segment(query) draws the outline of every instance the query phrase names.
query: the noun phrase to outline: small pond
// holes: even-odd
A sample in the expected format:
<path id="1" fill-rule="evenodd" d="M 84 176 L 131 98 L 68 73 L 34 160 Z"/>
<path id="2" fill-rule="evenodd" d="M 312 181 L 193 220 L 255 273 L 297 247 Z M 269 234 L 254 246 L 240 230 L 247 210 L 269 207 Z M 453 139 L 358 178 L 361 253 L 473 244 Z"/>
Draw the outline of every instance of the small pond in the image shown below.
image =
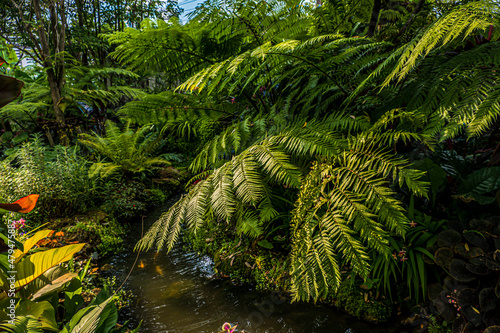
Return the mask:
<path id="1" fill-rule="evenodd" d="M 152 251 L 140 254 L 136 265 L 125 286 L 135 294 L 134 305 L 123 314 L 133 325 L 143 320 L 140 332 L 147 333 L 181 332 L 186 333 L 217 332 L 225 321 L 238 325 L 239 332 L 243 329 L 248 333 L 281 332 L 308 332 L 351 333 L 388 332 L 387 327 L 376 327 L 348 316 L 328 306 L 303 303 L 291 303 L 285 294 L 256 292 L 251 286 L 234 286 L 229 281 L 213 278 L 212 262 L 209 257 L 187 252 L 182 249 L 182 244 L 178 244 L 168 255 L 164 251 L 156 254 Z M 108 261 L 114 269 L 109 273 L 117 276 L 117 281 L 123 281 L 136 260 L 137 253 L 132 250 L 141 235 L 141 220 L 134 223 L 127 239 L 128 248 L 122 253 L 113 257 Z M 153 211 L 144 220 L 144 231 L 150 226 L 167 207 Z"/>

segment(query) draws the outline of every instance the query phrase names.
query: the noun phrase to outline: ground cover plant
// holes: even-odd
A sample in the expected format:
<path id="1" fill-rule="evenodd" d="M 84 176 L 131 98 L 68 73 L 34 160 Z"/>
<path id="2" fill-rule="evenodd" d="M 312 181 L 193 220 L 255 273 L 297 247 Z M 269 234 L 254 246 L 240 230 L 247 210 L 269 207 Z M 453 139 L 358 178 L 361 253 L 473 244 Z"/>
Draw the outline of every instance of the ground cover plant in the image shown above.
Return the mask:
<path id="1" fill-rule="evenodd" d="M 106 13 L 104 5 L 81 1 L 69 4 L 56 0 L 45 3 L 36 0 L 0 6 L 0 11 L 15 22 L 2 30 L 0 49 L 0 114 L 1 128 L 0 195 L 8 202 L 38 192 L 40 209 L 28 214 L 24 222 L 42 224 L 54 218 L 76 222 L 80 213 L 98 217 L 66 226 L 64 232 L 85 237 L 83 232 L 98 235 L 101 255 L 118 250 L 127 228 L 120 228 L 175 193 L 180 198 L 155 222 L 136 246 L 136 250 L 171 250 L 182 237 L 189 248 L 213 256 L 218 274 L 237 283 L 252 283 L 262 290 L 277 288 L 290 293 L 294 301 L 332 303 L 358 317 L 376 322 L 389 320 L 400 313 L 422 329 L 476 332 L 500 330 L 498 282 L 499 263 L 498 220 L 500 200 L 500 111 L 498 75 L 500 66 L 500 7 L 497 0 L 450 2 L 360 0 L 325 1 L 271 0 L 204 1 L 182 23 L 175 3 L 164 7 L 157 1 L 139 9 L 140 19 L 132 15 L 132 6 L 111 5 L 116 11 Z M 12 45 L 34 64 L 20 67 Z M 29 7 L 36 11 L 33 20 L 28 20 Z"/>

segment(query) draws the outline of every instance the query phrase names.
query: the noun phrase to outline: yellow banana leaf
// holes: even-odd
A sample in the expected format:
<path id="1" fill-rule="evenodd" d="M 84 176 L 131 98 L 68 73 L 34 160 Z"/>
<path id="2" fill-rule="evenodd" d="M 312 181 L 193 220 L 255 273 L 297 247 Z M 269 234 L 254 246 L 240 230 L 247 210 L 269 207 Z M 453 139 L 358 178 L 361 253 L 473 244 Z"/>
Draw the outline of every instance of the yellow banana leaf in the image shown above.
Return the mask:
<path id="1" fill-rule="evenodd" d="M 33 236 L 26 240 L 23 244 L 23 251 L 16 249 L 14 253 L 15 261 L 15 263 L 18 263 L 29 250 L 34 246 L 42 239 L 47 237 L 52 231 L 53 230 L 42 230 L 40 231 L 39 231 Z"/>
<path id="2" fill-rule="evenodd" d="M 85 244 L 81 242 L 81 244 L 68 245 L 63 247 L 51 249 L 46 251 L 36 253 L 29 256 L 15 265 L 16 277 L 16 281 L 15 285 L 17 289 L 29 283 L 49 269 L 54 266 L 71 259 L 73 255 L 81 250 Z"/>

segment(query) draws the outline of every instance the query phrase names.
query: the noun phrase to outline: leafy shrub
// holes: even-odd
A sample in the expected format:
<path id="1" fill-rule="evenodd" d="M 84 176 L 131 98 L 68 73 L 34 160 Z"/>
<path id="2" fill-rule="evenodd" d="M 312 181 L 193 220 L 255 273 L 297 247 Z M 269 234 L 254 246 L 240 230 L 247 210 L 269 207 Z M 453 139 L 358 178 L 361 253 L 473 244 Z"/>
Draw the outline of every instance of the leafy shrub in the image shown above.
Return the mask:
<path id="1" fill-rule="evenodd" d="M 435 316 L 430 316 L 430 323 L 428 327 L 428 329 L 429 333 L 450 333 L 452 332 L 451 325 L 450 325 L 445 321 L 439 322 Z"/>
<path id="2" fill-rule="evenodd" d="M 123 242 L 123 237 L 125 234 L 125 228 L 114 219 L 110 218 L 102 220 L 96 217 L 89 216 L 85 219 L 81 219 L 76 225 L 70 226 L 65 230 L 69 233 L 75 233 L 78 235 L 77 239 L 88 238 L 81 235 L 82 232 L 91 234 L 90 239 L 96 234 L 97 238 L 95 241 L 89 240 L 92 245 L 95 245 L 100 254 L 103 255 L 119 252 L 122 248 Z M 95 244 L 91 243 L 95 242 Z"/>
<path id="3" fill-rule="evenodd" d="M 10 200 L 33 193 L 40 193 L 38 208 L 31 216 L 37 218 L 68 215 L 77 212 L 85 211 L 88 207 L 93 205 L 94 188 L 95 184 L 88 177 L 88 163 L 82 158 L 78 156 L 78 148 L 58 146 L 52 148 L 45 146 L 39 136 L 35 136 L 31 141 L 24 143 L 11 159 L 0 162 L 0 190 L 5 199 Z"/>
<path id="4" fill-rule="evenodd" d="M 97 296 L 101 290 L 105 290 L 109 293 L 115 295 L 114 301 L 118 310 L 131 305 L 134 295 L 130 290 L 118 289 L 116 278 L 116 276 L 108 277 L 105 278 L 101 276 L 97 275 L 88 275 L 83 279 L 82 284 L 82 294 L 88 297 L 92 297 L 93 298 Z"/>
<path id="5" fill-rule="evenodd" d="M 372 322 L 385 322 L 390 318 L 392 311 L 392 306 L 390 301 L 386 300 L 375 300 L 371 297 L 369 292 L 360 288 L 354 283 L 354 285 L 350 279 L 345 279 L 341 284 L 335 295 L 334 304 L 338 307 L 344 309 L 351 315 Z"/>
<path id="6" fill-rule="evenodd" d="M 152 206 L 156 206 L 162 204 L 167 198 L 167 196 L 162 190 L 158 189 L 148 189 L 146 190 L 147 196 L 147 204 Z"/>
<path id="7" fill-rule="evenodd" d="M 432 217 L 414 209 L 413 198 L 411 198 L 408 212 L 408 216 L 412 221 L 404 239 L 402 237 L 392 236 L 388 238 L 391 245 L 392 252 L 392 256 L 388 258 L 381 256 L 377 256 L 376 252 L 372 252 L 373 267 L 371 277 L 371 281 L 383 292 L 388 296 L 392 298 L 392 292 L 395 286 L 405 284 L 409 295 L 417 302 L 421 299 L 427 299 L 428 283 L 428 277 L 434 275 L 438 274 L 436 266 L 432 263 L 434 259 L 431 247 L 435 244 L 437 238 L 437 234 L 442 230 L 446 229 L 446 220 L 436 221 Z"/>
<path id="8" fill-rule="evenodd" d="M 129 181 L 117 183 L 112 182 L 106 183 L 106 190 L 107 195 L 104 203 L 101 208 L 106 212 L 113 214 L 113 216 L 119 220 L 126 220 L 134 217 L 146 211 L 148 195 L 144 184 L 136 181 Z"/>

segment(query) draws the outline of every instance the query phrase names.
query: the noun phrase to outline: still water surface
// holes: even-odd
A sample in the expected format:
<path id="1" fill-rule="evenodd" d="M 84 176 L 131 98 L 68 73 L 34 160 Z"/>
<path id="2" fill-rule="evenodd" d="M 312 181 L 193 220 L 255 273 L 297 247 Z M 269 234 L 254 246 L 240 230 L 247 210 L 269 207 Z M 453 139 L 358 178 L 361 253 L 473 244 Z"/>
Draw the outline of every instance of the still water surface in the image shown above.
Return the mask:
<path id="1" fill-rule="evenodd" d="M 129 318 L 133 324 L 143 320 L 140 332 L 151 333 L 181 332 L 186 333 L 218 332 L 224 322 L 230 322 L 238 325 L 239 333 L 243 329 L 248 333 L 280 332 L 309 333 L 318 332 L 341 333 L 369 333 L 388 332 L 387 328 L 366 324 L 326 306 L 303 303 L 291 303 L 287 295 L 276 293 L 259 293 L 250 286 L 235 286 L 224 280 L 213 278 L 212 263 L 211 258 L 187 252 L 179 245 L 168 254 L 161 252 L 156 255 L 153 251 L 139 254 L 138 264 L 132 272 L 125 286 L 136 295 L 133 306 L 124 313 L 124 317 Z M 133 252 L 133 247 L 141 235 L 141 222 L 134 224 L 127 240 L 129 248 L 121 254 L 114 256 L 109 263 L 114 267 L 112 274 L 117 276 L 117 281 L 123 281 L 135 261 L 137 253 Z M 167 207 L 152 212 L 144 220 L 145 231 Z"/>

